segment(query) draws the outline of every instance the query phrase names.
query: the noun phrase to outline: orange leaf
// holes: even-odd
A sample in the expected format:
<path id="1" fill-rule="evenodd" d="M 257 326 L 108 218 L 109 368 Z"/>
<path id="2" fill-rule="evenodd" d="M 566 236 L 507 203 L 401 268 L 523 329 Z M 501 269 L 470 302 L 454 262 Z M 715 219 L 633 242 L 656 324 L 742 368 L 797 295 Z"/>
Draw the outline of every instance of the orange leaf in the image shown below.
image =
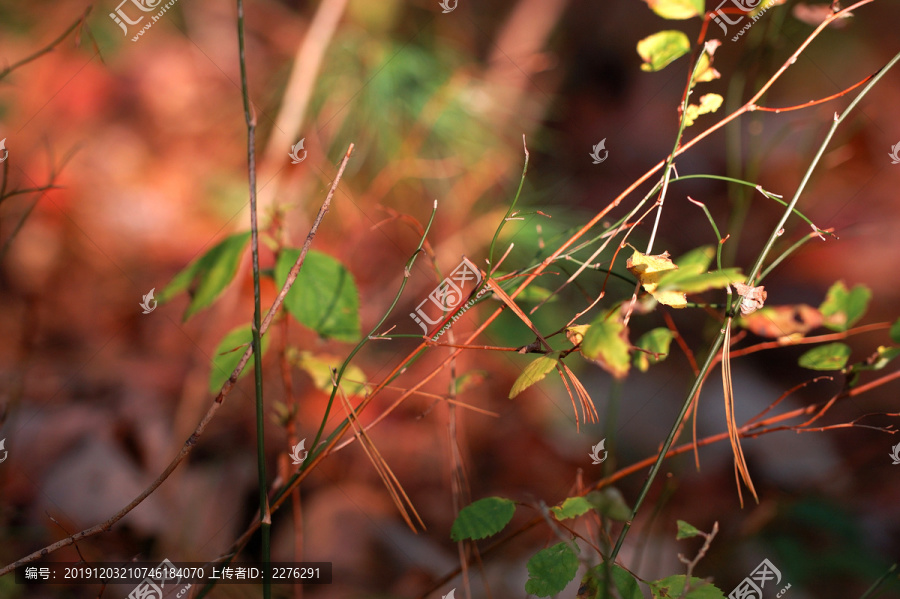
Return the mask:
<path id="1" fill-rule="evenodd" d="M 762 337 L 771 338 L 787 341 L 802 338 L 810 331 L 822 325 L 823 317 L 820 310 L 805 304 L 764 307 L 751 314 L 742 317 L 739 322 L 743 327 Z"/>

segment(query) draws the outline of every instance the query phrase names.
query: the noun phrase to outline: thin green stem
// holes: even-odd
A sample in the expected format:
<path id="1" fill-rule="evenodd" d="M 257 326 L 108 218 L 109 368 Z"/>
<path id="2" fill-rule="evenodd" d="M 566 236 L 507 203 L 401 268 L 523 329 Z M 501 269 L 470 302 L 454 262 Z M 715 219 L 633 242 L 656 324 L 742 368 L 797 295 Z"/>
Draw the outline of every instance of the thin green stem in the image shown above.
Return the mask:
<path id="1" fill-rule="evenodd" d="M 607 412 L 605 436 L 607 443 L 606 449 L 609 453 L 609 459 L 605 461 L 603 466 L 604 478 L 611 476 L 615 471 L 616 458 L 615 451 L 618 447 L 616 429 L 624 384 L 619 379 L 613 378 L 611 385 Z M 609 552 L 609 540 L 611 540 L 612 520 L 605 516 L 602 520 L 603 534 L 599 536 L 604 553 Z M 604 580 L 604 597 L 609 597 L 612 580 L 612 570 L 613 562 L 609 560 L 604 560 L 605 575 Z"/>
<path id="2" fill-rule="evenodd" d="M 763 280 L 787 257 L 806 243 L 812 239 L 813 235 L 805 235 L 796 242 L 773 261 L 759 276 L 757 282 L 761 282 Z"/>
<path id="3" fill-rule="evenodd" d="M 629 219 L 633 217 L 640 209 L 663 185 L 663 181 L 659 181 L 635 206 L 631 211 L 614 224 L 607 227 L 604 232 L 599 235 L 594 239 L 607 238 L 575 272 L 552 294 L 556 296 L 563 288 L 576 279 L 606 248 L 609 244 L 625 227 Z M 587 244 L 587 242 L 566 252 L 559 254 L 551 263 L 562 258 L 567 258 Z M 549 297 L 535 306 L 530 312 L 533 313 L 547 302 Z M 632 226 L 619 245 L 623 244 L 633 229 Z M 653 208 L 647 210 L 647 215 Z M 640 217 L 640 222 L 646 214 Z M 536 266 L 542 267 L 543 263 Z"/>
<path id="4" fill-rule="evenodd" d="M 704 212 L 715 234 L 717 240 L 716 249 L 716 260 L 717 268 L 721 270 L 722 268 L 722 264 L 721 257 L 723 241 L 719 230 L 711 214 L 705 204 L 692 199 L 688 197 L 691 202 L 700 207 Z"/>
<path id="5" fill-rule="evenodd" d="M 519 198 L 524 185 L 525 177 L 527 173 L 529 158 L 529 153 L 525 144 L 525 139 L 523 134 L 523 144 L 525 155 L 523 170 L 518 188 L 515 197 L 510 205 L 504 218 L 496 230 L 492 239 L 489 252 L 488 262 L 491 270 L 495 268 L 493 261 L 493 256 L 496 242 L 502 230 L 513 211 Z"/>
<path id="6" fill-rule="evenodd" d="M 583 266 L 587 269 L 589 269 L 605 273 L 615 278 L 621 279 L 632 286 L 636 285 L 637 281 L 612 270 L 603 268 L 598 265 L 593 265 L 587 264 L 574 258 L 569 258 L 567 260 Z"/>
<path id="7" fill-rule="evenodd" d="M 742 230 L 739 225 L 745 217 L 750 203 L 747 194 L 747 190 L 741 187 L 727 186 L 727 192 L 732 208 L 727 226 L 733 242 L 727 248 L 723 248 L 726 264 L 733 264 L 736 256 Z M 735 120 L 725 130 L 726 135 L 725 146 L 726 154 L 725 161 L 727 174 L 736 176 L 744 173 L 743 168 L 743 132 L 740 120 Z M 725 107 L 728 114 L 734 113 L 738 108 L 744 93 L 747 77 L 745 69 L 740 68 L 735 70 L 729 82 Z"/>
<path id="8" fill-rule="evenodd" d="M 728 113 L 733 112 L 736 105 L 744 94 L 750 64 L 757 66 L 756 87 L 764 83 L 765 77 L 761 74 L 771 61 L 772 52 L 766 50 L 776 47 L 776 40 L 786 11 L 775 11 L 775 16 L 765 19 L 770 25 L 764 30 L 754 28 L 745 47 L 747 52 L 742 61 L 743 67 L 736 70 L 730 81 L 728 89 Z M 742 136 L 742 128 L 737 120 L 728 127 L 726 145 L 727 174 L 737 177 L 739 174 L 755 180 L 767 151 L 757 151 L 745 159 L 743 155 Z M 727 230 L 731 237 L 731 243 L 723 249 L 726 264 L 733 264 L 736 256 L 743 230 L 743 225 L 751 206 L 751 199 L 745 188 L 729 186 L 728 191 L 732 204 Z M 749 127 L 762 122 L 763 115 L 755 111 L 749 115 Z M 780 136 L 776 136 L 768 141 L 770 147 L 777 145 Z M 765 97 L 759 96 L 757 103 Z"/>
<path id="9" fill-rule="evenodd" d="M 802 180 L 788 206 L 778 223 L 774 228 L 769 238 L 752 269 L 748 277 L 748 284 L 752 285 L 756 276 L 761 270 L 764 261 L 776 240 L 780 231 L 798 202 L 800 196 L 805 189 L 815 168 L 818 164 L 837 128 L 863 98 L 900 59 L 900 53 L 898 53 L 873 77 L 854 99 L 841 115 L 836 115 L 834 122 L 805 173 Z"/>
<path id="10" fill-rule="evenodd" d="M 313 459 L 320 450 L 319 443 L 329 416 L 344 373 L 353 358 L 371 338 L 377 336 L 378 331 L 393 311 L 397 304 L 408 281 L 409 275 L 416 259 L 423 250 L 423 246 L 435 218 L 438 203 L 435 201 L 433 210 L 417 247 L 405 265 L 405 275 L 397 292 L 390 306 L 378 323 L 372 328 L 369 334 L 363 337 L 346 358 L 335 376 L 335 380 L 331 394 L 318 430 L 307 457 L 296 473 L 273 495 L 273 502 L 278 501 L 305 469 L 307 464 L 313 463 Z M 339 424 L 327 439 L 326 446 L 349 422 L 349 417 Z M 413 361 L 419 356 L 415 356 L 409 361 Z M 422 354 L 424 348 L 418 354 Z"/>
<path id="11" fill-rule="evenodd" d="M 693 400 L 714 360 L 724 340 L 724 332 L 720 332 L 714 341 L 705 361 L 693 383 L 679 414 L 662 447 L 656 461 L 650 470 L 633 508 L 632 513 L 627 522 L 625 522 L 609 560 L 614 563 L 623 543 L 640 507 L 644 500 L 668 452 Z"/>
<path id="12" fill-rule="evenodd" d="M 287 294 L 294 284 L 302 268 L 311 245 L 323 220 L 329 209 L 337 188 L 342 178 L 354 148 L 354 144 L 350 143 L 348 148 L 332 181 L 331 186 L 302 246 L 300 253 L 288 274 L 285 282 L 262 323 L 261 333 L 265 334 L 281 307 Z M 240 548 L 247 542 L 245 541 L 223 556 L 224 560 L 218 563 L 225 565 L 235 558 Z M 216 585 L 214 581 L 208 583 L 198 591 L 197 599 L 203 599 Z M 244 367 L 240 363 L 233 373 L 231 381 L 235 380 Z M 249 353 L 245 353 L 242 361 L 249 361 Z M 201 429 L 195 435 L 199 436 Z M 223 393 L 226 392 L 223 386 Z"/>
<path id="13" fill-rule="evenodd" d="M 898 568 L 898 564 L 894 563 L 859 599 L 869 599 L 870 597 L 874 598 L 875 597 L 874 593 L 894 571 Z"/>
<path id="14" fill-rule="evenodd" d="M 666 160 L 664 172 L 661 181 L 662 188 L 660 192 L 660 196 L 656 204 L 658 208 L 654 223 L 646 250 L 646 254 L 651 254 L 653 246 L 661 218 L 662 211 L 673 169 L 674 169 L 674 161 L 683 137 L 686 126 L 687 108 L 689 104 L 690 95 L 699 66 L 705 53 L 705 49 L 700 52 L 694 67 L 688 85 L 688 91 L 684 95 L 681 106 L 681 116 L 675 142 L 672 150 Z M 626 325 L 628 320 L 628 315 L 625 319 Z"/>
<path id="15" fill-rule="evenodd" d="M 687 395 L 680 411 L 661 449 L 659 454 L 646 479 L 633 508 L 630 518 L 624 525 L 609 560 L 614 563 L 635 518 L 668 452 L 692 402 L 722 345 L 740 299 L 732 305 L 729 292 L 729 308 L 726 321 L 714 340 L 706 358 Z M 886 72 L 900 60 L 899 52 L 869 83 L 856 97 L 844 112 L 839 116 L 820 146 L 810 166 L 807 170 L 795 194 L 778 224 L 774 228 L 767 243 L 762 250 L 747 280 L 750 285 L 760 270 L 762 264 L 784 224 L 794 209 L 801 193 L 810 179 L 813 170 L 818 163 L 833 135 L 836 128 Z"/>
<path id="16" fill-rule="evenodd" d="M 758 185 L 748 181 L 725 176 L 702 174 L 695 175 L 685 175 L 672 180 L 672 182 L 696 178 L 705 179 L 716 179 L 746 186 L 753 187 L 767 197 L 787 207 L 788 203 L 776 195 L 763 189 Z M 812 226 L 815 227 L 814 223 L 799 210 L 794 209 L 793 213 Z M 816 230 L 821 233 L 827 233 L 817 227 Z"/>
<path id="17" fill-rule="evenodd" d="M 687 111 L 692 90 L 701 64 L 707 53 L 707 48 L 705 45 L 698 56 L 691 74 L 681 105 L 681 117 L 674 145 L 666 161 L 664 173 L 662 179 L 662 189 L 656 204 L 658 208 L 654 223 L 645 254 L 651 254 L 658 228 L 661 221 L 661 216 L 671 177 L 674 166 L 674 161 L 679 149 L 687 124 Z M 625 317 L 625 324 L 628 322 L 637 292 L 637 286 L 629 310 Z M 708 59 L 711 63 L 711 53 Z"/>
<path id="18" fill-rule="evenodd" d="M 606 448 L 609 453 L 609 459 L 605 461 L 603 466 L 604 478 L 611 476 L 616 470 L 615 465 L 618 461 L 614 450 L 618 447 L 616 431 L 623 388 L 623 382 L 613 377 L 610 387 L 609 399 L 606 416 L 606 422 L 605 437 L 608 441 Z M 612 520 L 605 516 L 601 521 L 603 534 L 599 535 L 604 554 L 609 551 L 609 541 L 612 536 Z M 613 562 L 604 558 L 605 579 L 602 597 L 610 597 L 610 589 L 612 581 L 612 570 Z"/>
<path id="19" fill-rule="evenodd" d="M 237 0 L 237 10 L 239 57 L 244 114 L 248 132 L 247 145 L 251 230 L 251 244 L 254 298 L 254 311 L 252 333 L 252 343 L 254 364 L 256 415 L 258 485 L 262 548 L 262 559 L 264 568 L 263 587 L 263 599 L 271 599 L 271 574 L 269 565 L 271 561 L 271 518 L 267 494 L 267 481 L 265 457 L 265 422 L 260 333 L 261 327 L 261 313 L 257 207 L 255 149 L 255 135 L 256 121 L 251 108 L 247 78 L 244 36 L 244 15 L 243 0 Z"/>

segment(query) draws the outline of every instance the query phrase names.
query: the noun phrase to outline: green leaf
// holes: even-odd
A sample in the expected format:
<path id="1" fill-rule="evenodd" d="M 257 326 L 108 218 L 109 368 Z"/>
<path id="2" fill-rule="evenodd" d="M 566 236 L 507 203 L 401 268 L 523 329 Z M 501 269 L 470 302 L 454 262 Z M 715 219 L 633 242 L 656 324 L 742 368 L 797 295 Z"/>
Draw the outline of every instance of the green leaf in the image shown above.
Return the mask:
<path id="1" fill-rule="evenodd" d="M 311 377 L 316 388 L 330 394 L 333 388 L 333 369 L 339 369 L 343 362 L 341 358 L 329 355 L 315 355 L 307 350 L 291 355 L 291 361 Z M 357 366 L 350 364 L 345 370 L 341 382 L 341 388 L 349 395 L 363 395 L 367 387 L 365 383 L 367 379 L 364 372 Z"/>
<path id="2" fill-rule="evenodd" d="M 900 343 L 900 317 L 891 327 L 889 333 L 891 339 L 896 343 Z"/>
<path id="3" fill-rule="evenodd" d="M 513 501 L 499 497 L 489 497 L 474 502 L 461 510 L 459 515 L 454 522 L 451 529 L 451 540 L 456 541 L 467 539 L 479 540 L 498 533 L 508 524 L 514 515 L 515 505 Z"/>
<path id="4" fill-rule="evenodd" d="M 824 326 L 836 331 L 845 331 L 852 327 L 866 312 L 871 295 L 871 291 L 865 285 L 856 285 L 852 290 L 848 290 L 843 281 L 838 281 L 828 290 L 826 298 L 819 309 L 825 318 Z"/>
<path id="5" fill-rule="evenodd" d="M 690 43 L 687 35 L 680 31 L 673 30 L 658 32 L 643 39 L 637 43 L 637 52 L 644 62 L 641 66 L 642 70 L 648 72 L 660 71 L 669 64 L 690 51 Z"/>
<path id="6" fill-rule="evenodd" d="M 645 0 L 653 12 L 662 17 L 671 20 L 682 20 L 698 16 L 704 12 L 704 0 Z"/>
<path id="7" fill-rule="evenodd" d="M 542 287 L 532 285 L 526 288 L 523 292 L 516 296 L 516 302 L 536 303 L 546 301 L 546 303 L 552 303 L 558 300 L 559 295 L 552 295 L 551 291 Z"/>
<path id="8" fill-rule="evenodd" d="M 690 88 L 693 89 L 698 82 L 707 82 L 719 79 L 721 75 L 713 66 L 713 54 L 715 46 L 706 45 L 694 70 L 691 81 Z"/>
<path id="9" fill-rule="evenodd" d="M 680 258 L 677 265 L 669 259 L 668 252 L 658 255 L 646 255 L 636 250 L 626 262 L 626 267 L 637 276 L 643 287 L 660 303 L 676 308 L 684 308 L 687 304 L 685 293 L 698 293 L 715 288 L 723 288 L 733 282 L 743 282 L 744 278 L 736 267 L 705 273 L 715 252 L 711 246 L 705 246 L 692 251 Z"/>
<path id="10" fill-rule="evenodd" d="M 577 573 L 578 565 L 578 558 L 568 543 L 560 543 L 546 549 L 541 550 L 531 558 L 527 564 L 529 579 L 526 583 L 525 588 L 526 592 L 541 597 L 548 597 L 562 591 L 574 578 Z"/>
<path id="11" fill-rule="evenodd" d="M 515 381 L 509 393 L 509 398 L 512 399 L 526 389 L 545 378 L 546 374 L 556 367 L 558 360 L 559 352 L 551 352 L 551 353 L 541 356 L 527 366 Z"/>
<path id="12" fill-rule="evenodd" d="M 680 256 L 676 261 L 677 265 L 680 270 L 686 271 L 692 274 L 698 274 L 706 272 L 711 264 L 715 254 L 715 247 L 708 245 L 696 248 Z"/>
<path id="13" fill-rule="evenodd" d="M 678 540 L 689 538 L 701 535 L 701 531 L 692 525 L 682 520 L 677 520 L 677 526 L 678 530 L 676 538 Z"/>
<path id="14" fill-rule="evenodd" d="M 642 372 L 646 372 L 650 365 L 659 363 L 666 358 L 669 352 L 670 344 L 674 336 L 670 329 L 664 327 L 660 327 L 647 332 L 638 339 L 636 346 L 651 353 L 647 353 L 640 351 L 634 351 L 632 362 L 635 367 Z"/>
<path id="15" fill-rule="evenodd" d="M 653 599 L 675 599 L 681 597 L 684 589 L 686 575 L 675 575 L 656 581 L 650 582 L 649 584 Z M 723 592 L 713 585 L 699 578 L 691 577 L 691 589 L 687 594 L 685 599 L 725 599 Z"/>
<path id="16" fill-rule="evenodd" d="M 804 353 L 799 359 L 798 364 L 803 367 L 814 370 L 840 370 L 845 366 L 851 353 L 851 348 L 845 344 L 841 343 L 833 343 L 816 347 Z"/>
<path id="17" fill-rule="evenodd" d="M 865 362 L 855 364 L 851 367 L 855 371 L 874 371 L 883 369 L 888 363 L 898 356 L 900 356 L 900 347 L 891 347 L 879 346 L 874 354 L 868 358 Z"/>
<path id="18" fill-rule="evenodd" d="M 211 305 L 235 276 L 246 244 L 250 237 L 250 232 L 231 235 L 205 253 L 177 274 L 159 295 L 157 299 L 161 303 L 167 302 L 182 291 L 187 291 L 191 299 L 183 317 L 185 321 L 198 311 Z"/>
<path id="19" fill-rule="evenodd" d="M 602 563 L 588 570 L 583 579 L 576 599 L 613 599 L 612 595 L 605 595 L 603 582 L 606 576 L 606 565 Z M 643 599 L 637 580 L 626 570 L 617 565 L 612 565 L 611 572 L 612 584 L 618 592 L 621 599 Z"/>
<path id="20" fill-rule="evenodd" d="M 458 395 L 484 381 L 488 376 L 488 372 L 484 370 L 471 370 L 458 376 L 454 380 L 455 387 L 454 394 Z"/>
<path id="21" fill-rule="evenodd" d="M 739 268 L 727 268 L 706 273 L 694 274 L 685 269 L 680 269 L 667 273 L 659 279 L 659 290 L 676 290 L 682 293 L 699 293 L 711 289 L 724 288 L 728 285 L 735 282 L 743 282 L 744 278 Z"/>
<path id="22" fill-rule="evenodd" d="M 336 259 L 321 252 L 310 250 L 295 282 L 286 296 L 284 304 L 288 312 L 302 324 L 314 330 L 322 337 L 348 342 L 355 342 L 360 337 L 359 296 L 352 274 Z M 285 283 L 290 271 L 302 250 L 290 248 L 282 251 L 276 264 L 275 277 L 279 290 Z"/>
<path id="23" fill-rule="evenodd" d="M 224 337 L 215 350 L 212 360 L 212 366 L 209 381 L 209 392 L 216 395 L 237 366 L 247 346 L 252 343 L 252 332 L 251 325 L 247 324 L 233 329 Z M 269 344 L 269 336 L 262 336 L 261 345 L 262 354 L 265 355 Z M 252 358 L 242 372 L 239 379 L 244 377 L 251 370 L 253 362 Z"/>
<path id="24" fill-rule="evenodd" d="M 589 492 L 585 497 L 599 513 L 613 520 L 624 522 L 628 521 L 631 517 L 632 510 L 627 505 L 620 491 L 614 487 L 607 487 L 602 490 Z"/>
<path id="25" fill-rule="evenodd" d="M 551 511 L 558 520 L 562 520 L 574 518 L 584 514 L 595 508 L 585 497 L 578 496 L 568 498 L 564 500 L 561 506 L 551 508 Z"/>
<path id="26" fill-rule="evenodd" d="M 629 351 L 630 347 L 627 339 L 627 329 L 620 317 L 618 306 L 609 311 L 598 316 L 591 324 L 585 333 L 582 342 L 582 353 L 588 359 L 596 361 L 602 368 L 609 372 L 616 378 L 620 379 L 626 376 L 630 366 Z"/>

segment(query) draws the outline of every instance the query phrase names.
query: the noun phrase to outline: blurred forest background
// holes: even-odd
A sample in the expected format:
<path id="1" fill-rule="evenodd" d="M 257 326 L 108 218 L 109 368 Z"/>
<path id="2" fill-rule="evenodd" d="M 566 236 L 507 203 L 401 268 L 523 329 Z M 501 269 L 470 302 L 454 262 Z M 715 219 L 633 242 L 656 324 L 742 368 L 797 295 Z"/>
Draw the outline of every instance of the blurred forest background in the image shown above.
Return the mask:
<path id="1" fill-rule="evenodd" d="M 56 188 L 6 197 L 0 206 L 0 436 L 9 455 L 0 466 L 0 567 L 106 519 L 138 495 L 173 459 L 215 396 L 208 389 L 211 358 L 225 333 L 252 320 L 253 290 L 247 251 L 235 281 L 215 305 L 184 322 L 184 294 L 144 315 L 138 302 L 227 235 L 249 229 L 246 144 L 233 1 L 180 0 L 135 42 L 109 16 L 116 5 L 94 4 L 85 25 L 42 56 L 0 78 L 0 134 L 10 155 L 2 165 L 5 189 Z M 520 183 L 524 133 L 531 158 L 520 207 L 546 213 L 507 223 L 498 252 L 515 243 L 503 269 L 528 267 L 541 247 L 553 249 L 672 149 L 688 62 L 686 56 L 659 73 L 642 73 L 635 43 L 660 29 L 677 27 L 696 40 L 701 20 L 664 22 L 640 0 L 460 0 L 455 10 L 443 14 L 437 0 L 251 0 L 245 4 L 250 93 L 259 123 L 258 152 L 261 227 L 285 245 L 300 247 L 350 142 L 356 149 L 313 246 L 344 262 L 358 284 L 364 333 L 387 311 L 436 198 L 439 206 L 428 239 L 440 272 L 448 273 L 465 256 L 483 268 L 490 241 Z M 717 520 L 722 530 L 694 575 L 713 578 L 727 594 L 765 557 L 780 569 L 792 599 L 859 597 L 900 556 L 900 472 L 887 455 L 899 438 L 863 427 L 817 433 L 776 433 L 743 442 L 761 501 L 739 506 L 728 442 L 701 448 L 699 473 L 689 453 L 667 461 L 619 559 L 647 580 L 685 571 L 676 554 L 694 555 L 699 543 L 675 540 L 676 518 L 708 531 Z M 304 588 L 306 598 L 401 597 L 464 595 L 461 577 L 434 586 L 460 563 L 449 530 L 455 519 L 448 403 L 418 394 L 405 401 L 369 434 L 428 527 L 414 534 L 403 522 L 359 442 L 330 456 L 301 484 L 302 534 L 289 507 L 274 515 L 274 559 L 334 562 L 334 584 Z M 606 472 L 655 455 L 678 411 L 692 376 L 688 359 L 674 344 L 668 360 L 618 385 L 599 367 L 578 370 L 602 418 L 577 430 L 565 390 L 553 376 L 510 402 L 509 388 L 528 360 L 512 352 L 465 351 L 455 372 L 475 374 L 455 399 L 490 413 L 458 408 L 458 436 L 471 500 L 499 494 L 534 506 L 567 498 L 580 476 L 589 485 Z M 900 302 L 900 169 L 887 155 L 900 138 L 900 70 L 891 71 L 838 131 L 799 206 L 819 228 L 834 228 L 839 239 L 809 242 L 765 280 L 769 304 L 819 304 L 833 281 L 867 285 L 874 294 L 865 322 L 894 322 Z M 233 391 L 189 458 L 152 496 L 109 531 L 77 544 L 87 562 L 207 561 L 226 551 L 254 517 L 257 505 L 253 381 L 247 376 Z M 744 177 L 790 198 L 825 133 L 852 95 L 803 111 L 751 114 L 705 140 L 678 160 L 679 174 L 706 173 Z M 790 106 L 835 94 L 879 70 L 900 48 L 900 2 L 878 0 L 820 36 L 763 100 L 766 106 Z M 673 186 L 655 246 L 676 256 L 715 239 L 704 214 L 686 198 L 704 201 L 729 238 L 726 259 L 747 270 L 783 210 L 776 202 L 708 179 Z M 725 38 L 714 59 L 722 78 L 706 85 L 726 97 L 726 106 L 688 130 L 691 137 L 743 103 L 811 33 L 807 5 L 791 0 L 767 12 L 738 42 Z M 289 437 L 274 417 L 274 404 L 296 397 L 296 438 L 313 438 L 328 398 L 300 368 L 284 371 L 278 355 L 285 343 L 344 359 L 353 344 L 320 338 L 294 321 L 282 320 L 269 331 L 272 347 L 264 359 L 270 480 L 288 472 Z M 89 4 L 79 0 L 0 3 L 0 70 L 48 46 L 81 16 Z M 796 366 L 802 347 L 785 347 L 734 361 L 739 424 L 815 373 Z M 474 597 L 522 597 L 528 558 L 556 537 L 538 526 L 490 555 L 470 571 Z M 418 335 L 409 314 L 438 282 L 430 256 L 422 256 L 386 329 Z M 11 575 L 0 578 L 0 598 L 125 597 L 127 587 L 15 585 Z M 898 382 L 835 405 L 822 424 L 847 422 L 873 412 L 898 412 Z M 354 360 L 369 381 L 380 381 L 418 342 L 413 338 L 370 343 Z M 534 320 L 541 330 L 555 330 L 588 304 L 604 273 L 594 273 L 591 286 L 544 305 Z M 700 400 L 698 438 L 726 430 L 720 382 L 714 373 Z M 478 342 L 514 348 L 535 338 L 515 317 L 504 313 Z M 785 398 L 780 411 L 824 400 L 842 386 L 840 374 Z M 688 345 L 700 353 L 712 331 L 701 314 L 673 313 Z M 392 384 L 407 389 L 447 356 L 443 347 L 431 351 Z M 482 321 L 493 305 L 469 310 L 441 341 L 459 340 Z M 889 341 L 883 330 L 848 339 L 858 359 Z M 615 438 L 607 464 L 591 466 L 589 449 L 603 437 Z M 616 484 L 631 505 L 645 477 L 639 472 Z M 224 585 L 212 597 L 261 597 L 253 586 Z M 575 269 L 562 266 L 538 281 L 553 290 Z M 422 390 L 444 398 L 450 381 L 445 371 Z M 610 157 L 594 165 L 588 153 L 603 138 Z M 71 545 L 45 559 L 72 562 L 81 559 Z M 295 166 L 287 154 L 303 138 L 308 156 Z M 395 390 L 380 398 L 364 422 L 388 408 Z M 787 237 L 809 233 L 809 225 L 792 218 Z M 612 279 L 612 294 L 629 297 L 634 286 Z M 261 244 L 261 268 L 274 268 L 272 248 Z M 628 241 L 646 244 L 651 225 L 644 223 Z M 240 557 L 259 560 L 258 534 Z M 269 280 L 263 287 L 264 311 L 278 292 Z M 512 527 L 537 513 L 520 507 Z M 335 408 L 330 427 L 345 416 Z"/>

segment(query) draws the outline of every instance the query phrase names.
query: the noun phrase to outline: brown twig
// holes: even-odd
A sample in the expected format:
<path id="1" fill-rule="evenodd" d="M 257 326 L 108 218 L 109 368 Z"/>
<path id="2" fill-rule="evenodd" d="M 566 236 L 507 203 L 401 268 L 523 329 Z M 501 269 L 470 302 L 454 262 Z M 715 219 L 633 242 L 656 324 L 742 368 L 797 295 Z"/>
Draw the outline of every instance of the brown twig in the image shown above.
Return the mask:
<path id="1" fill-rule="evenodd" d="M 338 388 L 338 394 L 345 409 L 348 420 L 353 428 L 356 438 L 360 440 L 360 445 L 364 452 L 371 462 L 403 519 L 414 533 L 418 532 L 411 517 L 413 516 L 424 531 L 426 527 L 400 482 L 372 440 L 367 434 L 358 421 L 358 413 L 351 405 L 342 389 Z M 338 387 L 338 382 L 334 372 L 333 375 L 333 384 Z"/>
<path id="2" fill-rule="evenodd" d="M 779 405 L 786 398 L 797 391 L 813 383 L 823 380 L 833 380 L 833 377 L 825 375 L 826 376 L 820 376 L 803 382 L 787 390 L 771 404 L 756 416 L 747 421 L 747 425 L 762 417 L 767 413 Z"/>
<path id="3" fill-rule="evenodd" d="M 675 340 L 679 347 L 685 355 L 695 376 L 699 374 L 699 367 L 692 351 L 677 328 L 668 310 L 663 310 L 663 316 L 669 329 L 673 334 Z"/>
<path id="4" fill-rule="evenodd" d="M 855 424 L 861 417 L 851 422 L 817 429 L 797 430 L 795 426 L 771 427 L 773 423 L 780 422 L 815 412 L 824 404 L 814 404 L 775 416 L 755 424 L 748 423 L 738 429 L 738 434 L 744 438 L 755 438 L 762 435 L 782 430 L 794 430 L 798 432 L 818 432 L 835 428 L 845 428 L 855 426 L 864 426 Z M 583 496 L 590 492 L 609 486 L 652 465 L 658 459 L 655 454 L 618 471 L 598 481 L 593 485 L 582 490 L 578 495 Z M 539 515 L 525 523 L 505 537 L 496 541 L 481 551 L 483 556 L 491 553 L 543 522 L 543 518 Z M 665 457 L 671 458 L 691 451 L 695 445 L 702 447 L 728 439 L 730 433 L 726 431 L 697 441 L 670 448 Z M 900 378 L 900 370 L 868 383 L 838 394 L 839 399 L 849 398 Z M 460 570 L 457 568 L 435 582 L 432 588 L 419 595 L 418 599 L 425 599 L 430 593 L 458 575 Z M 887 428 L 868 427 L 892 434 L 896 432 Z M 900 418 L 899 413 L 886 415 Z"/>
<path id="5" fill-rule="evenodd" d="M 86 19 L 92 8 L 90 4 L 81 16 L 67 29 L 57 38 L 45 47 L 31 55 L 1 70 L 0 71 L 0 80 L 9 75 L 12 71 L 33 61 L 50 52 L 66 38 L 71 33 L 86 22 Z"/>
<path id="6" fill-rule="evenodd" d="M 735 350 L 730 353 L 732 358 L 745 356 L 759 351 L 796 345 L 811 344 L 844 339 L 854 335 L 872 331 L 890 329 L 891 323 L 872 323 L 874 324 L 865 325 L 841 332 L 810 337 L 805 337 L 795 340 L 789 338 L 784 341 L 780 340 L 760 343 L 740 350 Z"/>
<path id="7" fill-rule="evenodd" d="M 714 538 L 719 530 L 718 521 L 715 521 L 712 530 L 708 533 L 698 531 L 700 535 L 704 537 L 704 542 L 694 559 L 689 560 L 679 553 L 677 557 L 683 563 L 687 566 L 685 581 L 682 593 L 679 599 L 685 599 L 691 587 L 691 580 L 694 568 L 705 555 L 708 551 Z"/>
<path id="8" fill-rule="evenodd" d="M 284 425 L 289 445 L 294 446 L 299 442 L 296 429 L 296 415 L 298 407 L 298 402 L 293 390 L 293 384 L 291 372 L 291 365 L 287 355 L 288 319 L 282 319 L 279 358 L 287 412 L 287 420 Z M 303 562 L 303 547 L 304 525 L 300 493 L 299 489 L 295 489 L 291 495 L 291 506 L 293 529 L 293 554 L 294 562 Z M 290 475 L 288 460 L 288 456 L 284 454 L 279 454 L 278 463 L 278 476 L 285 481 Z M 302 599 L 303 593 L 303 585 L 294 585 L 294 599 Z"/>
<path id="9" fill-rule="evenodd" d="M 874 77 L 873 73 L 857 83 L 835 94 L 822 98 L 816 100 L 812 100 L 802 104 L 779 108 L 775 108 L 759 106 L 755 107 L 755 111 L 778 113 L 808 108 L 812 106 L 824 103 L 843 96 L 866 83 Z"/>
<path id="10" fill-rule="evenodd" d="M 533 282 L 547 267 L 598 223 L 627 197 L 665 165 L 666 161 L 662 160 L 631 184 L 611 202 L 586 223 L 548 257 L 535 268 L 509 297 L 511 301 Z M 784 64 L 745 105 L 673 152 L 672 157 L 679 156 L 716 131 L 747 112 L 757 109 L 754 103 L 760 98 L 828 24 L 844 12 L 870 3 L 875 0 L 863 0 L 825 20 Z M 331 440 L 304 469 L 291 484 L 288 490 L 298 485 L 319 462 L 336 450 L 335 445 L 351 426 L 346 420 L 332 435 Z M 391 372 L 355 410 L 360 414 L 383 388 L 386 382 L 396 377 L 427 344 L 421 343 L 403 360 Z M 400 396 L 393 406 L 397 405 L 430 381 L 446 368 L 450 360 L 458 355 L 463 350 L 457 347 L 445 360 L 426 375 L 415 385 Z M 505 306 L 496 309 L 468 338 L 462 345 L 468 345 L 481 334 L 501 313 Z M 242 546 L 252 535 L 257 524 L 253 523 L 232 545 L 232 549 Z M 272 504 L 273 512 L 285 500 L 283 496 Z M 635 468 L 639 469 L 653 463 L 656 458 L 651 458 Z M 353 439 L 349 439 L 340 448 L 352 443 Z M 667 456 L 674 450 L 670 449 Z"/>
<path id="11" fill-rule="evenodd" d="M 266 185 L 266 193 L 261 199 L 261 209 L 265 209 L 279 194 L 283 178 L 281 165 L 285 164 L 287 155 L 284 143 L 284 135 L 290 140 L 295 140 L 299 135 L 305 116 L 325 54 L 347 5 L 347 0 L 326 0 L 320 3 L 297 49 L 278 113 L 273 126 L 273 131 L 280 134 L 270 136 L 265 152 L 261 170 L 263 174 L 262 179 L 270 182 Z"/>
<path id="12" fill-rule="evenodd" d="M 104 522 L 78 532 L 0 568 L 0 576 L 7 574 L 16 568 L 29 563 L 83 539 L 110 530 L 112 526 L 141 503 L 160 486 L 191 452 L 208 425 L 235 384 L 251 355 L 252 348 L 248 347 L 238 364 L 193 432 L 185 442 L 177 455 L 154 481 L 132 501 Z M 328 210 L 337 187 L 348 162 L 354 146 L 350 144 L 324 202 L 308 235 L 301 252 L 290 272 L 285 283 L 262 322 L 259 335 L 265 334 L 272 320 L 284 301 L 285 297 L 296 279 L 314 237 L 321 222 Z"/>

